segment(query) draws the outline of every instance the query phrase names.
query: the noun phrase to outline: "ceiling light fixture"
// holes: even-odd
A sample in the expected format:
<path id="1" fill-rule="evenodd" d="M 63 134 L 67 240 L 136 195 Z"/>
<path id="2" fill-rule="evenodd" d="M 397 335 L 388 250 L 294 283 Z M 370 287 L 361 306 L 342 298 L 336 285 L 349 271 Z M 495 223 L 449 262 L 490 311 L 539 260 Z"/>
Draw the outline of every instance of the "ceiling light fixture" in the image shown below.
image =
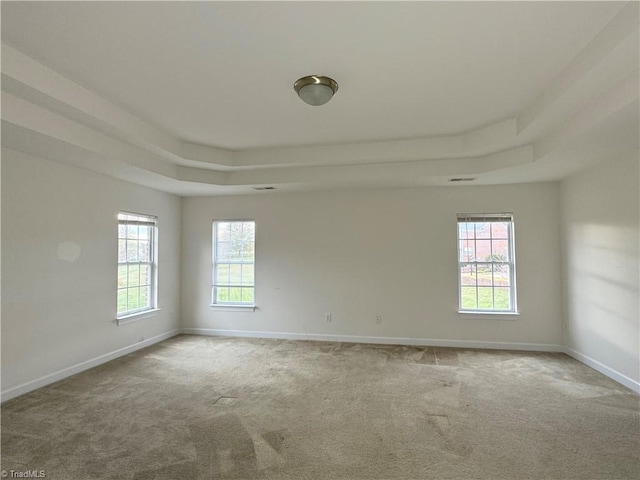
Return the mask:
<path id="1" fill-rule="evenodd" d="M 294 89 L 301 99 L 308 104 L 314 106 L 319 106 L 327 103 L 338 90 L 338 85 L 336 81 L 326 76 L 310 75 L 298 79 L 294 84 Z"/>

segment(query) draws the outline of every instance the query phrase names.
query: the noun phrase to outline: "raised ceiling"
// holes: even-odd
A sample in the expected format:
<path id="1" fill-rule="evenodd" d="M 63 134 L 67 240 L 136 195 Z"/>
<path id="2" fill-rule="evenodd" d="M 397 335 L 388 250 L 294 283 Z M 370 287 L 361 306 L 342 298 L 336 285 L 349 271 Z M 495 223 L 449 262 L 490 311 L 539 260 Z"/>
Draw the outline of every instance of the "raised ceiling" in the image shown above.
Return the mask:
<path id="1" fill-rule="evenodd" d="M 282 190 L 366 186 L 445 185 L 451 177 L 475 177 L 468 185 L 557 180 L 597 160 L 638 149 L 638 3 L 612 2 L 2 2 L 3 147 L 73 164 L 182 195 L 250 192 L 256 186 L 273 185 Z M 329 75 L 341 84 L 334 99 L 323 107 L 308 107 L 293 92 L 293 81 L 306 74 Z"/>

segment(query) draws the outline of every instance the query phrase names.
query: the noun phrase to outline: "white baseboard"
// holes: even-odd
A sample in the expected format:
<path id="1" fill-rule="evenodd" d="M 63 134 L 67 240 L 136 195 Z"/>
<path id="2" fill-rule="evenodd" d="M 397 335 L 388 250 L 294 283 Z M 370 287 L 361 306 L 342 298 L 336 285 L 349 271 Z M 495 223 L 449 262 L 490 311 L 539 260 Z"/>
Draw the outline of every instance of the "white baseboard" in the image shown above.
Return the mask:
<path id="1" fill-rule="evenodd" d="M 176 329 L 123 348 L 71 366 L 39 378 L 8 389 L 1 392 L 0 396 L 2 402 L 9 400 L 68 377 L 97 366 L 172 337 L 179 334 L 181 332 Z"/>
<path id="2" fill-rule="evenodd" d="M 307 340 L 337 342 L 381 344 L 450 347 L 488 349 L 555 352 L 564 352 L 564 347 L 560 345 L 550 344 L 517 343 L 438 339 L 415 338 L 405 337 L 354 336 L 347 335 L 311 334 L 303 333 L 235 330 L 220 329 L 182 328 L 179 333 L 188 334 L 212 336 L 237 337 L 268 338 L 298 340 Z"/>
<path id="3" fill-rule="evenodd" d="M 640 383 L 622 374 L 600 362 L 588 356 L 569 347 L 564 347 L 563 352 L 582 363 L 588 366 L 630 389 L 640 395 Z"/>

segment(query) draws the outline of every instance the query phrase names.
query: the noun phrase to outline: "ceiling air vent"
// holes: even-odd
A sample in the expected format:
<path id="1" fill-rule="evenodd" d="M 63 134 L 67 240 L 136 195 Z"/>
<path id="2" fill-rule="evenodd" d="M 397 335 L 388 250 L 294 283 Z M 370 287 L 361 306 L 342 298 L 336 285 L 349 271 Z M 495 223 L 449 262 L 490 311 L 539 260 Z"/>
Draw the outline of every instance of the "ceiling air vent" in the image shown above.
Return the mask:
<path id="1" fill-rule="evenodd" d="M 276 187 L 272 186 L 263 186 L 259 187 L 253 187 L 253 189 L 258 191 L 269 190 L 276 190 Z"/>
<path id="2" fill-rule="evenodd" d="M 477 178 L 469 177 L 458 177 L 454 178 L 450 178 L 449 181 L 450 182 L 469 182 L 474 180 Z"/>

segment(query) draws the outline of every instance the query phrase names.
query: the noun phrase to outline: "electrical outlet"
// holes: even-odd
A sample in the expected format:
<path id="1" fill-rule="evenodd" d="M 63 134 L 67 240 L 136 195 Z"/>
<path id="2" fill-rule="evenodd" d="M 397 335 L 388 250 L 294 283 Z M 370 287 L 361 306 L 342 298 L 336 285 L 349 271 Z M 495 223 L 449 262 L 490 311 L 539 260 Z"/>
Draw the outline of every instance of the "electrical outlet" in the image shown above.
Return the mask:
<path id="1" fill-rule="evenodd" d="M 332 314 L 330 313 L 326 313 L 325 316 L 325 321 L 328 322 L 332 322 Z"/>
<path id="2" fill-rule="evenodd" d="M 381 324 L 382 322 L 382 315 L 376 315 L 375 320 L 376 318 L 376 324 Z"/>

